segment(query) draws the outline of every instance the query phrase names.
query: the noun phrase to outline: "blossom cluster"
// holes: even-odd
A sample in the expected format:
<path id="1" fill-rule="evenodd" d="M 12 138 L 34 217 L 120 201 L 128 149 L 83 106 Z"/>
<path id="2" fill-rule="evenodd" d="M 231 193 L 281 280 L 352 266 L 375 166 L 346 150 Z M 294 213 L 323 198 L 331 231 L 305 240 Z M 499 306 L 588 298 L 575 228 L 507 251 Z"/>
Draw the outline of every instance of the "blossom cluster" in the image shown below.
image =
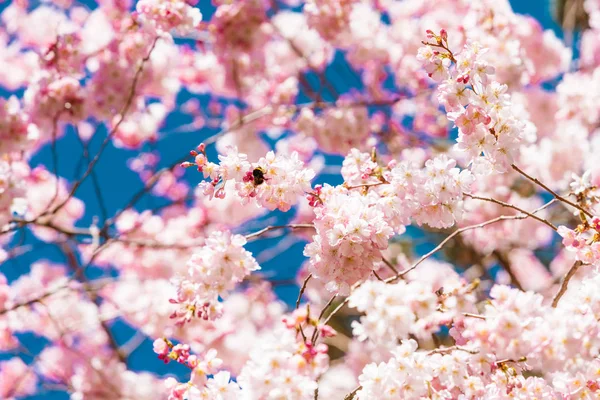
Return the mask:
<path id="1" fill-rule="evenodd" d="M 529 399 L 532 393 L 541 398 L 551 398 L 557 394 L 543 379 L 535 377 L 524 378 L 518 371 L 525 369 L 520 364 L 523 360 L 498 361 L 484 356 L 472 355 L 470 349 L 449 349 L 449 355 L 432 352 L 417 351 L 417 342 L 410 339 L 405 341 L 392 352 L 393 356 L 388 362 L 367 365 L 359 377 L 360 389 L 357 393 L 357 399 L 394 398 L 415 398 L 450 399 L 459 397 L 468 399 L 483 398 L 506 398 Z"/>
<path id="2" fill-rule="evenodd" d="M 150 23 L 158 30 L 168 32 L 176 29 L 179 33 L 186 34 L 198 26 L 202 18 L 200 11 L 187 1 L 181 0 L 139 0 L 136 5 L 136 10 L 142 18 Z"/>
<path id="3" fill-rule="evenodd" d="M 430 351 L 417 351 L 417 343 L 411 339 L 403 341 L 402 345 L 392 350 L 392 357 L 388 362 L 366 365 L 359 379 L 362 388 L 358 392 L 358 398 L 385 398 L 402 395 L 412 398 L 426 395 L 441 399 L 452 398 L 460 394 L 466 398 L 529 398 L 534 392 L 537 398 L 593 398 L 600 394 L 598 364 L 592 349 L 597 348 L 596 337 L 597 324 L 593 321 L 597 312 L 597 296 L 591 293 L 599 274 L 595 274 L 593 280 L 569 292 L 556 309 L 544 303 L 542 296 L 496 285 L 491 291 L 492 299 L 482 315 L 457 316 L 450 331 L 458 346 Z M 571 351 L 585 343 L 590 352 Z M 524 377 L 522 371 L 532 371 L 534 376 Z M 571 324 L 559 324 L 566 318 L 570 320 Z M 535 377 L 535 371 L 543 374 Z"/>
<path id="4" fill-rule="evenodd" d="M 219 297 L 223 297 L 252 272 L 261 269 L 250 253 L 242 247 L 246 242 L 245 236 L 234 235 L 227 231 L 216 231 L 206 238 L 205 245 L 192 255 L 187 264 L 188 270 L 177 282 L 177 298 L 170 301 L 179 305 L 179 309 L 171 316 L 178 319 L 178 323 L 189 322 L 192 318 L 199 317 L 207 320 L 217 318 L 221 315 L 223 306 L 219 301 Z"/>
<path id="5" fill-rule="evenodd" d="M 230 373 L 222 369 L 223 360 L 216 357 L 217 351 L 211 348 L 201 357 L 191 354 L 189 344 L 175 344 L 164 338 L 154 340 L 154 352 L 167 363 L 172 360 L 185 365 L 191 369 L 191 379 L 185 383 L 179 383 L 173 378 L 168 378 L 165 383 L 169 391 L 169 400 L 203 398 L 226 399 L 257 398 L 281 398 L 302 400 L 312 398 L 317 387 L 316 378 L 326 370 L 328 365 L 327 346 L 322 344 L 314 346 L 309 342 L 299 343 L 293 331 L 279 324 L 270 335 L 254 345 L 249 358 L 237 378 L 237 382 L 232 382 Z"/>
<path id="6" fill-rule="evenodd" d="M 600 261 L 600 217 L 593 217 L 589 223 L 587 222 L 579 226 L 574 230 L 570 229 L 565 226 L 559 226 L 558 231 L 559 235 L 563 238 L 562 243 L 568 251 L 574 253 L 577 260 L 587 264 L 598 264 Z"/>
<path id="7" fill-rule="evenodd" d="M 448 47 L 448 34 L 444 29 L 438 35 L 428 31 L 428 39 L 435 40 L 419 49 L 419 59 L 423 61 L 430 77 L 439 82 L 438 99 L 447 111 L 449 120 L 454 122 L 458 129 L 458 148 L 466 152 L 471 162 L 476 162 L 477 167 L 486 169 L 494 168 L 504 172 L 510 167 L 518 153 L 519 146 L 526 135 L 528 124 L 516 118 L 512 109 L 507 85 L 490 80 L 495 68 L 487 63 L 483 57 L 488 50 L 475 42 L 467 44 L 457 56 Z M 454 64 L 456 68 L 450 68 Z M 478 158 L 483 154 L 484 158 Z"/>
<path id="8" fill-rule="evenodd" d="M 433 265 L 431 269 L 441 270 L 444 276 L 444 287 L 436 287 L 436 281 L 428 281 L 427 277 L 416 276 L 415 279 L 404 280 L 394 283 L 388 283 L 372 280 L 366 282 L 354 291 L 349 298 L 349 306 L 355 308 L 363 315 L 359 321 L 352 322 L 353 334 L 358 340 L 363 341 L 367 340 L 374 345 L 383 347 L 390 346 L 395 346 L 397 339 L 408 339 L 409 335 L 426 340 L 434 333 L 438 332 L 442 326 L 449 325 L 454 318 L 464 312 L 475 312 L 475 299 L 473 292 L 475 287 L 460 281 L 459 276 L 449 267 L 441 265 Z"/>
<path id="9" fill-rule="evenodd" d="M 299 116 L 295 122 L 295 129 L 300 133 L 310 137 L 314 137 L 322 150 L 333 153 L 345 154 L 353 148 L 364 148 L 364 143 L 370 134 L 369 119 L 366 107 L 342 107 L 324 110 L 320 115 L 316 114 L 312 109 L 306 108 L 302 109 Z"/>
<path id="10" fill-rule="evenodd" d="M 389 239 L 395 234 L 402 234 L 411 217 L 419 224 L 427 224 L 433 227 L 450 227 L 461 214 L 462 193 L 467 191 L 473 180 L 471 171 L 457 169 L 455 161 L 443 156 L 427 161 L 423 169 L 410 162 L 391 162 L 386 166 L 378 166 L 375 156 L 353 149 L 343 162 L 342 175 L 346 181 L 344 185 L 336 187 L 329 186 L 317 187 L 315 192 L 308 195 L 316 216 L 314 223 L 316 232 L 311 243 L 306 246 L 304 254 L 310 258 L 310 268 L 314 275 L 328 284 L 330 290 L 347 294 L 353 284 L 369 276 L 381 260 L 381 251 L 387 248 Z"/>
<path id="11" fill-rule="evenodd" d="M 225 154 L 219 156 L 219 164 L 208 161 L 203 145 L 199 146 L 200 154 L 194 151 L 195 163 L 188 163 L 183 165 L 188 166 L 196 165 L 205 177 L 209 177 L 211 181 L 205 181 L 200 184 L 204 194 L 221 198 L 226 196 L 225 186 L 229 185 L 234 187 L 243 204 L 253 201 L 259 206 L 272 210 L 288 211 L 297 201 L 299 197 L 310 191 L 310 181 L 315 175 L 314 171 L 304 167 L 304 163 L 299 158 L 298 153 L 294 152 L 290 155 L 276 155 L 272 150 L 255 162 L 248 161 L 247 155 L 238 152 L 236 148 L 229 148 Z"/>

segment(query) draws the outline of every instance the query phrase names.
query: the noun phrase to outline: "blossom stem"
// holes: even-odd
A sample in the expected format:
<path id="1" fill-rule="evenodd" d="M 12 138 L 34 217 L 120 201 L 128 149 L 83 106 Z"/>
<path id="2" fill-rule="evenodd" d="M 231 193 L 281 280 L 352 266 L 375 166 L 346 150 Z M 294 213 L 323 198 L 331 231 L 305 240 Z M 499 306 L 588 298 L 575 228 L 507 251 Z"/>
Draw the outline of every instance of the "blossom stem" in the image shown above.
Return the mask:
<path id="1" fill-rule="evenodd" d="M 392 263 L 383 257 L 382 256 L 382 260 L 397 276 L 398 272 L 398 271 Z"/>
<path id="2" fill-rule="evenodd" d="M 389 184 L 389 182 L 385 181 L 381 182 L 380 182 L 365 184 L 360 185 L 352 186 L 347 187 L 348 190 L 359 188 L 365 188 L 378 186 L 386 184 Z"/>
<path id="3" fill-rule="evenodd" d="M 486 317 L 481 315 L 470 313 L 465 313 L 467 312 L 463 313 L 464 316 L 478 319 L 485 320 L 486 318 Z"/>

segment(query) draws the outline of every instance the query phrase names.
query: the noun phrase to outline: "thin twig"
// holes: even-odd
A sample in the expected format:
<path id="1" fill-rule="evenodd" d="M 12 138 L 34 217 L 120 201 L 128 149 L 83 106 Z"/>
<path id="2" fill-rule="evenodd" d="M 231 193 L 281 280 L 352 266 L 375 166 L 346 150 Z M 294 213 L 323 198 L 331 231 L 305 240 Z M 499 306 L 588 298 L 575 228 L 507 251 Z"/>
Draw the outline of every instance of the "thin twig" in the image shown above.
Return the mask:
<path id="1" fill-rule="evenodd" d="M 79 263 L 75 254 L 75 251 L 67 244 L 65 244 L 61 247 L 67 258 L 69 265 L 74 272 L 77 278 L 81 283 L 89 285 L 90 283 Z M 100 319 L 99 322 L 107 337 L 109 345 L 112 349 L 119 360 L 125 364 L 127 364 L 127 356 L 122 352 L 116 339 L 106 320 Z M 91 302 L 96 305 L 98 312 L 100 311 L 101 301 L 100 303 L 100 298 L 96 292 L 86 292 L 85 293 Z"/>
<path id="2" fill-rule="evenodd" d="M 464 316 L 478 319 L 485 320 L 486 318 L 485 316 L 471 313 L 464 312 L 466 313 L 463 313 Z"/>
<path id="3" fill-rule="evenodd" d="M 557 199 L 579 210 L 592 219 L 593 215 L 589 212 L 577 204 L 572 202 L 565 198 L 561 196 L 557 193 L 544 184 L 536 178 L 532 177 L 523 171 L 518 167 L 514 164 L 512 164 L 512 168 L 532 182 L 536 184 L 544 189 L 551 194 Z"/>
<path id="4" fill-rule="evenodd" d="M 157 36 L 154 40 L 147 55 L 141 60 L 140 64 L 135 73 L 130 91 L 125 104 L 119 115 L 119 119 L 109 132 L 107 136 L 101 144 L 97 153 L 88 166 L 88 167 L 80 179 L 74 183 L 67 197 L 49 212 L 49 214 L 53 214 L 64 206 L 75 194 L 77 190 L 90 174 L 99 160 L 104 150 L 121 125 L 124 121 L 129 110 L 133 102 L 137 85 L 146 63 L 149 59 L 157 44 L 159 37 Z"/>
<path id="5" fill-rule="evenodd" d="M 469 349 L 464 347 L 458 346 L 452 346 L 450 347 L 442 348 L 438 348 L 433 350 L 428 353 L 428 355 L 437 354 L 445 354 L 454 351 L 461 351 L 466 352 L 470 354 L 477 354 L 480 352 L 478 351 L 473 349 Z"/>
<path id="6" fill-rule="evenodd" d="M 552 303 L 552 307 L 555 308 L 557 307 L 560 300 L 567 290 L 569 282 L 574 275 L 577 271 L 583 264 L 581 261 L 576 261 L 569 270 L 565 276 L 562 282 L 559 290 L 553 299 Z"/>
<path id="7" fill-rule="evenodd" d="M 309 274 L 304 281 L 302 286 L 299 292 L 298 299 L 297 297 L 296 305 L 295 309 L 298 309 L 301 301 L 301 299 L 306 289 L 307 285 L 309 281 L 312 277 L 312 274 Z"/>
<path id="8" fill-rule="evenodd" d="M 398 270 L 396 269 L 392 263 L 383 257 L 382 256 L 382 260 L 396 275 L 398 274 Z"/>
<path id="9" fill-rule="evenodd" d="M 247 240 L 250 240 L 258 237 L 269 231 L 283 229 L 307 229 L 311 228 L 314 229 L 314 225 L 310 224 L 287 224 L 289 225 L 269 226 L 264 228 L 256 232 L 249 234 L 245 236 Z"/>
<path id="10" fill-rule="evenodd" d="M 358 391 L 362 389 L 362 386 L 358 386 L 358 387 L 354 389 L 354 390 L 344 397 L 344 400 L 353 400 L 356 395 Z"/>
<path id="11" fill-rule="evenodd" d="M 510 262 L 506 257 L 506 256 L 499 251 L 494 249 L 493 254 L 502 268 L 507 272 L 510 277 L 511 281 L 515 287 L 522 291 L 524 290 L 522 285 L 519 280 L 515 274 Z"/>
<path id="12" fill-rule="evenodd" d="M 555 225 L 548 221 L 516 206 L 496 199 L 477 196 L 466 193 L 464 195 L 471 198 L 484 201 L 492 202 L 501 206 L 514 209 L 524 214 L 545 224 L 551 228 L 556 231 L 558 229 Z"/>
<path id="13" fill-rule="evenodd" d="M 481 223 L 468 226 L 458 229 L 445 238 L 441 243 L 432 250 L 423 256 L 416 262 L 412 266 L 385 280 L 386 283 L 391 283 L 412 271 L 413 270 L 424 261 L 440 250 L 454 237 L 466 231 L 481 228 L 501 221 L 510 220 L 516 220 L 525 219 L 530 216 L 526 214 L 520 214 L 509 216 L 503 215 Z M 534 214 L 549 206 L 554 201 L 550 201 L 530 214 Z"/>

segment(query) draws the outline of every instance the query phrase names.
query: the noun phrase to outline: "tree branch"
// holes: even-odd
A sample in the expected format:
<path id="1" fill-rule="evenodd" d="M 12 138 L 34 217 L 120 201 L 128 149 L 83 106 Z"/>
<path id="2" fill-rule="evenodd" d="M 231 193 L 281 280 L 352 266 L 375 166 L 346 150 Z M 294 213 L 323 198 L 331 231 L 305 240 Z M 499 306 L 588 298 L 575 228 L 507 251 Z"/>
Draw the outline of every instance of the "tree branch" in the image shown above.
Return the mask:
<path id="1" fill-rule="evenodd" d="M 553 299 L 552 303 L 552 307 L 555 308 L 557 307 L 560 300 L 567 290 L 570 281 L 577 271 L 583 264 L 581 261 L 576 261 L 569 270 L 565 276 L 557 293 Z"/>

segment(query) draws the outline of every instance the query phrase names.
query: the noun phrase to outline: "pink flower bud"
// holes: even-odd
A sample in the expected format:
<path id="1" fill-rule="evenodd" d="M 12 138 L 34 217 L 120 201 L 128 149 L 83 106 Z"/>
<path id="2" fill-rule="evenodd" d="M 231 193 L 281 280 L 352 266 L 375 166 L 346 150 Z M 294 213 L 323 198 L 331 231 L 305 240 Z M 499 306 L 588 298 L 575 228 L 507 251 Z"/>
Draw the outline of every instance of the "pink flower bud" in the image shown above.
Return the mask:
<path id="1" fill-rule="evenodd" d="M 442 39 L 442 40 L 447 41 L 447 31 L 445 29 L 441 29 L 440 31 L 440 35 Z"/>

